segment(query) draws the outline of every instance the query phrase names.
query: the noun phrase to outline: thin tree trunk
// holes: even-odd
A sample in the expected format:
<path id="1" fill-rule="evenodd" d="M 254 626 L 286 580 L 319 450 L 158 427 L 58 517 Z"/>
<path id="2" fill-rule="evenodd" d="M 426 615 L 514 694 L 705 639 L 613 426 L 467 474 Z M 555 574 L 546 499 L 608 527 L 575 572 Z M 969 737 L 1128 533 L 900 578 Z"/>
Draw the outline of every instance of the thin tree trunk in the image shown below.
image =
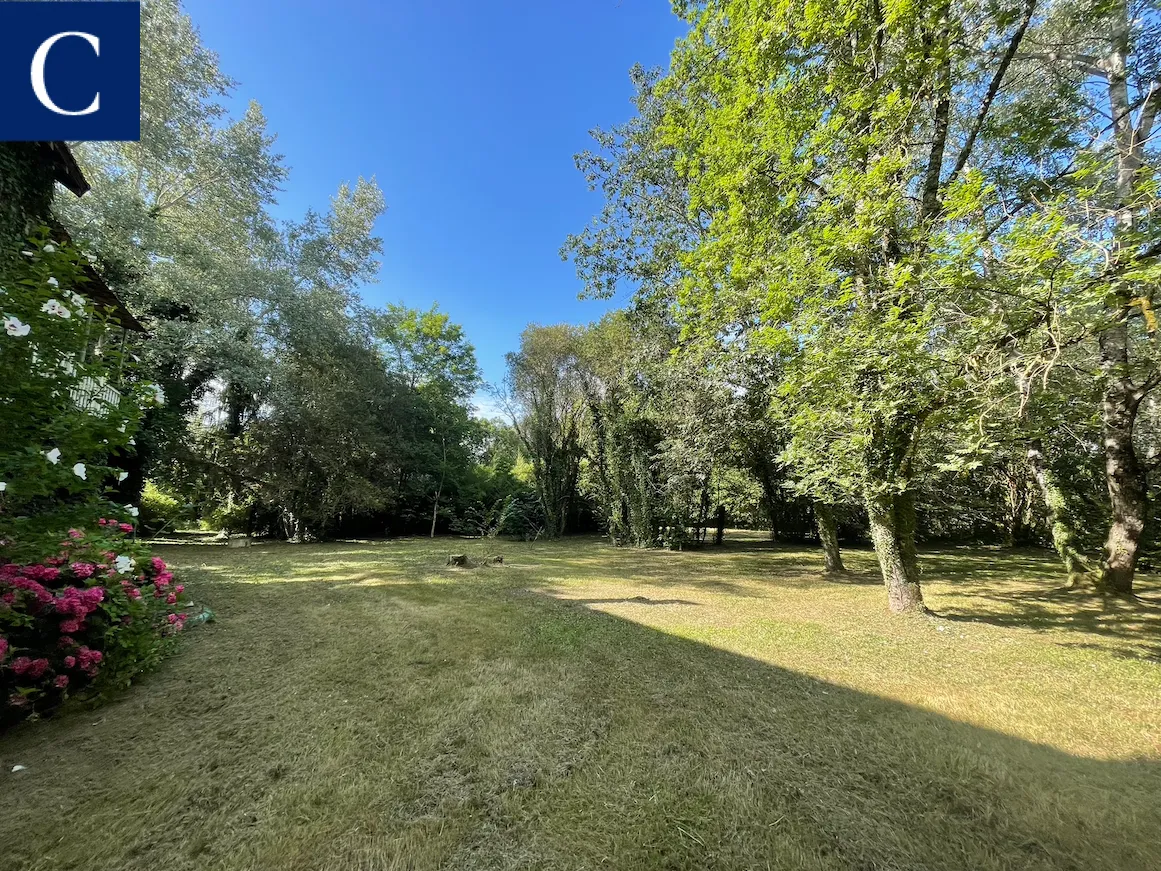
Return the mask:
<path id="1" fill-rule="evenodd" d="M 442 479 L 437 489 L 434 501 L 433 512 L 429 538 L 434 538 L 438 514 L 439 502 L 442 490 Z"/>
<path id="2" fill-rule="evenodd" d="M 819 502 L 814 505 L 816 523 L 825 558 L 825 572 L 830 573 L 839 573 L 847 571 L 842 561 L 838 538 L 836 519 L 833 506 Z"/>
<path id="3" fill-rule="evenodd" d="M 919 580 L 918 563 L 915 545 L 915 514 L 914 497 L 910 493 L 869 496 L 866 500 L 872 538 L 887 591 L 889 608 L 892 613 L 926 613 Z"/>
<path id="4" fill-rule="evenodd" d="M 1048 511 L 1053 545 L 1061 559 L 1068 574 L 1069 586 L 1078 587 L 1088 572 L 1088 564 L 1076 546 L 1076 536 L 1067 513 L 1066 498 L 1047 462 L 1041 440 L 1033 437 L 1028 444 L 1027 456 L 1030 467 Z"/>

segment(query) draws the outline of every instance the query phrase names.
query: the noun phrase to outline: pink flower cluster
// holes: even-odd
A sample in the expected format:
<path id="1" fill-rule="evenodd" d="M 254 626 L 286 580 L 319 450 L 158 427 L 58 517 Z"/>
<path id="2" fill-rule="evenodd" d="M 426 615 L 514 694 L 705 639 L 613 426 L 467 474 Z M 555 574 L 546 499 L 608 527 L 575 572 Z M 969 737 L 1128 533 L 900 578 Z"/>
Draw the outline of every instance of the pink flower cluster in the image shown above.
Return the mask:
<path id="1" fill-rule="evenodd" d="M 127 534 L 133 532 L 133 526 L 128 523 L 120 522 L 114 519 L 99 518 L 98 525 L 122 532 Z"/>
<path id="2" fill-rule="evenodd" d="M 16 675 L 23 676 L 27 676 L 34 679 L 40 678 L 49 668 L 49 663 L 48 659 L 42 658 L 32 659 L 26 656 L 20 656 L 13 660 L 11 664 L 11 668 Z"/>
<path id="3" fill-rule="evenodd" d="M 75 587 L 66 587 L 57 598 L 55 605 L 57 612 L 66 615 L 70 615 L 82 619 L 95 610 L 103 600 L 105 595 L 105 590 L 100 587 L 91 587 L 83 589 Z"/>
<path id="4" fill-rule="evenodd" d="M 150 646 L 183 629 L 188 615 L 182 612 L 184 586 L 178 583 L 163 558 L 143 556 L 137 544 L 117 543 L 122 533 L 132 532 L 133 526 L 102 518 L 102 531 L 89 534 L 82 529 L 69 529 L 56 554 L 30 565 L 0 564 L 0 725 L 50 707 L 111 666 L 131 668 L 148 659 Z M 151 629 L 133 649 L 114 643 L 109 630 L 141 620 Z M 115 565 L 120 555 L 137 560 L 137 568 L 119 573 Z M 107 658 L 116 655 L 115 664 Z"/>
<path id="5" fill-rule="evenodd" d="M 37 565 L 22 567 L 9 564 L 0 568 L 0 585 L 12 588 L 0 596 L 0 601 L 9 606 L 14 605 L 17 599 L 16 591 L 23 591 L 31 594 L 33 599 L 38 606 L 52 606 L 55 597 L 41 582 L 33 578 L 44 577 L 44 571 L 54 572 L 59 576 L 59 570 Z M 48 580 L 55 580 L 57 575 L 52 575 Z"/>
<path id="6" fill-rule="evenodd" d="M 91 649 L 83 645 L 78 648 L 77 657 L 79 667 L 91 676 L 96 674 L 99 666 L 103 659 L 103 655 L 101 651 Z"/>
<path id="7" fill-rule="evenodd" d="M 74 562 L 69 567 L 74 577 L 81 579 L 86 579 L 92 576 L 98 567 L 92 563 L 80 562 Z"/>

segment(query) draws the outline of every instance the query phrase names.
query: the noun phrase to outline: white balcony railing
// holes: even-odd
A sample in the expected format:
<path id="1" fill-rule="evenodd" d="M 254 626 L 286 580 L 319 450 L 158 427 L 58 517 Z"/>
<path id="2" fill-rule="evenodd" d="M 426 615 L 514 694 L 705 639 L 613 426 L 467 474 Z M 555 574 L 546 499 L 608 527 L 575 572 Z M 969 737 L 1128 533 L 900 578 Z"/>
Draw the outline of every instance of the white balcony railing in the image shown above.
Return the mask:
<path id="1" fill-rule="evenodd" d="M 102 379 L 85 376 L 70 390 L 70 395 L 74 403 L 82 410 L 93 413 L 103 413 L 112 408 L 116 408 L 121 400 L 121 393 Z"/>

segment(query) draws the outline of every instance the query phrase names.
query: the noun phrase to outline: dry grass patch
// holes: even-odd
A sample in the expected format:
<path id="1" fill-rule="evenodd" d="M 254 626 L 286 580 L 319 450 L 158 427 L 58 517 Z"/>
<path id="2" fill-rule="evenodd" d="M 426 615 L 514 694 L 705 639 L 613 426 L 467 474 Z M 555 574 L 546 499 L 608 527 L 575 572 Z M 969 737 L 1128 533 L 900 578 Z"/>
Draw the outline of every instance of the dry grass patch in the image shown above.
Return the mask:
<path id="1" fill-rule="evenodd" d="M 952 551 L 925 556 L 930 604 L 943 618 L 897 620 L 886 617 L 870 554 L 850 553 L 851 577 L 825 579 L 816 555 L 746 539 L 722 550 L 676 553 L 618 550 L 595 541 L 503 545 L 506 565 L 459 571 L 443 567 L 449 549 L 484 558 L 496 547 L 420 541 L 345 545 L 171 548 L 164 557 L 184 567 L 194 595 L 217 609 L 220 621 L 191 634 L 181 654 L 116 703 L 0 735 L 0 869 L 421 869 L 434 868 L 815 869 L 1149 869 L 1161 867 L 1161 664 L 1149 657 L 1157 642 L 1156 583 L 1138 607 L 1103 609 L 1093 600 L 1062 597 L 1051 561 L 1039 555 Z"/>

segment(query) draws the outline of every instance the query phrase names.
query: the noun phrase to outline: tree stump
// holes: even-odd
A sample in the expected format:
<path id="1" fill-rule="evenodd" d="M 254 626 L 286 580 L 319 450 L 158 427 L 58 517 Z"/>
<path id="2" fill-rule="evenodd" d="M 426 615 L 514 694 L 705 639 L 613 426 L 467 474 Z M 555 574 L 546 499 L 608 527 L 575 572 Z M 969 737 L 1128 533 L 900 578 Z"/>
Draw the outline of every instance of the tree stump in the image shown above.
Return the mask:
<path id="1" fill-rule="evenodd" d="M 449 554 L 446 565 L 450 566 L 469 567 L 469 562 L 466 554 Z"/>
<path id="2" fill-rule="evenodd" d="M 493 564 L 502 565 L 504 561 L 503 555 L 496 555 L 489 558 L 489 562 Z"/>

